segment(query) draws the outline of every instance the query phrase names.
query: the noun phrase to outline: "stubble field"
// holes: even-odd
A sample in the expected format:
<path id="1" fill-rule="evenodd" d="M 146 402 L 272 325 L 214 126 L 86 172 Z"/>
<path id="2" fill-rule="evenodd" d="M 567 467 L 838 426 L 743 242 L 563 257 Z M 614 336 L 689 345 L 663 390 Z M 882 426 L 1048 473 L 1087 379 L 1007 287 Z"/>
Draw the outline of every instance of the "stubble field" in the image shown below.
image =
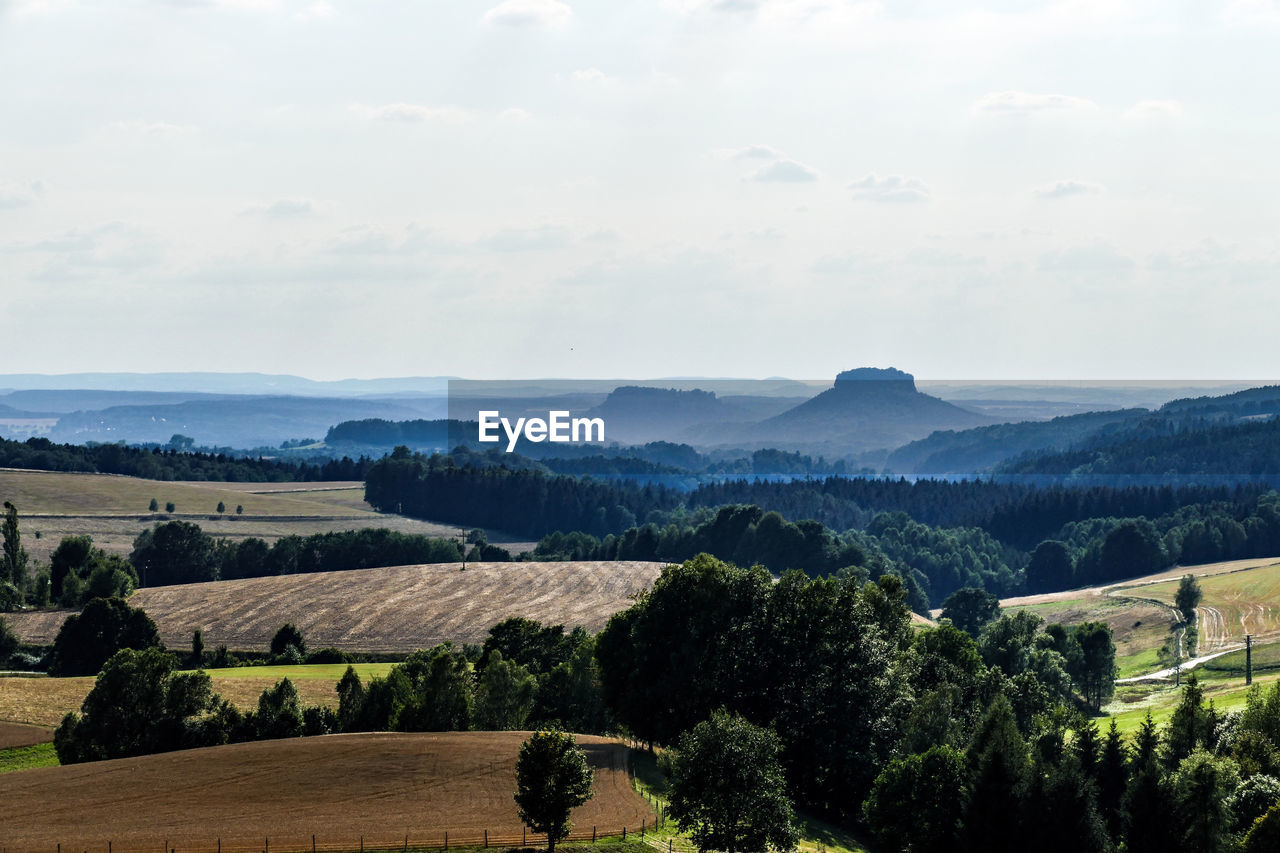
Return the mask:
<path id="1" fill-rule="evenodd" d="M 448 830 L 451 845 L 479 844 L 487 828 L 493 841 L 520 842 L 521 828 L 514 803 L 515 759 L 525 732 L 453 732 L 445 733 L 371 733 L 265 741 L 68 766 L 33 769 L 0 777 L 0 842 L 10 851 L 69 849 L 123 851 L 173 849 L 184 851 L 263 851 L 267 839 L 274 850 L 310 850 L 314 834 L 318 849 L 366 849 L 439 844 Z M 638 830 L 642 820 L 653 823 L 649 805 L 635 792 L 625 769 L 627 748 L 617 741 L 591 736 L 577 737 L 594 770 L 594 797 L 572 814 L 578 832 Z"/>

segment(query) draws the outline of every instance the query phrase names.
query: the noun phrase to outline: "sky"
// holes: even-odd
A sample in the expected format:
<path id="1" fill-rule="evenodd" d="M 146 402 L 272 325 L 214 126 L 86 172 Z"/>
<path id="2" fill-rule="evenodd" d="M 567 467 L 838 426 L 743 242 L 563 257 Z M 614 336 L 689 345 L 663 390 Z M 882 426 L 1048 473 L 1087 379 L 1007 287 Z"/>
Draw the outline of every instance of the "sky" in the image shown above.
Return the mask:
<path id="1" fill-rule="evenodd" d="M 475 378 L 712 376 L 824 378 L 856 365 L 895 366 L 929 379 L 1220 379 L 1280 376 L 1280 162 L 1280 2 L 1082 0 L 1064 3 L 800 0 L 0 0 L 0 373 L 103 371 L 258 371 L 320 378 L 455 375 Z"/>

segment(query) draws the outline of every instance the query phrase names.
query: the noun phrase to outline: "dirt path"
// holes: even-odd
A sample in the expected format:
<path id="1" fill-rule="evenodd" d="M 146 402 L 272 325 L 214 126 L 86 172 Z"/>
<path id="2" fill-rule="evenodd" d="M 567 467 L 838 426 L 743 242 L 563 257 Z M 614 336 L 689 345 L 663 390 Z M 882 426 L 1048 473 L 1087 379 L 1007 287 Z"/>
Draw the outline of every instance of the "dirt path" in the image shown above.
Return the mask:
<path id="1" fill-rule="evenodd" d="M 1210 654 L 1183 661 L 1180 668 L 1184 674 L 1199 665 L 1245 647 L 1241 645 L 1222 649 Z M 1129 683 L 1157 679 L 1165 679 L 1173 677 L 1177 668 L 1171 667 L 1151 673 L 1117 680 L 1116 684 Z"/>

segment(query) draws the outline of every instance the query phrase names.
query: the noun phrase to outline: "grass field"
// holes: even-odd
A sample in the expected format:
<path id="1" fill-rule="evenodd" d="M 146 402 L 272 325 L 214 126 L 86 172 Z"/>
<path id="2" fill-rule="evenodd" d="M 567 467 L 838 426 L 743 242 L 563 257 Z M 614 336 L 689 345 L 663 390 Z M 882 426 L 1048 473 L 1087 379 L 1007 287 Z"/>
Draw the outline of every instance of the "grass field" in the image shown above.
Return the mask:
<path id="1" fill-rule="evenodd" d="M 1200 634 L 1199 652 L 1209 653 L 1217 649 L 1242 644 L 1247 633 L 1257 638 L 1280 637 L 1280 563 L 1247 570 L 1199 578 L 1203 596 L 1197 615 Z M 1178 586 L 1177 580 L 1142 587 L 1140 594 L 1172 605 Z"/>
<path id="2" fill-rule="evenodd" d="M 47 741 L 27 746 L 0 749 L 0 774 L 45 767 L 59 766 L 58 759 L 52 741 Z"/>
<path id="3" fill-rule="evenodd" d="M 114 851 L 175 849 L 187 852 L 223 850 L 262 851 L 269 837 L 271 850 L 310 850 L 313 833 L 320 849 L 368 849 L 440 844 L 448 830 L 451 846 L 480 845 L 486 828 L 494 846 L 520 844 L 521 830 L 514 803 L 516 753 L 527 732 L 453 732 L 429 734 L 357 734 L 258 742 L 77 765 L 29 770 L 6 776 L 0 804 L 0 842 L 9 849 L 106 849 L 109 840 Z M 625 768 L 628 749 L 614 740 L 579 735 L 594 771 L 595 796 L 572 814 L 578 838 L 595 826 L 601 832 L 638 831 L 643 820 L 652 827 L 653 811 L 632 786 Z"/>
<path id="4" fill-rule="evenodd" d="M 1111 627 L 1117 651 L 1117 664 L 1122 678 L 1157 670 L 1156 651 L 1167 637 L 1172 618 L 1168 610 L 1152 603 L 1108 596 L 1097 592 L 1091 592 L 1080 597 L 1006 608 L 1011 611 L 1024 610 L 1034 613 L 1044 619 L 1046 623 L 1078 624 L 1085 621 L 1104 621 Z"/>
<path id="5" fill-rule="evenodd" d="M 374 511 L 363 499 L 362 482 L 283 483 L 231 483 L 154 481 L 124 476 L 0 469 L 0 500 L 9 500 L 19 508 L 24 547 L 37 560 L 44 561 L 65 535 L 91 535 L 98 546 L 114 553 L 127 554 L 137 533 L 167 518 L 196 522 L 210 535 L 238 540 L 253 536 L 272 542 L 285 535 L 308 535 L 338 530 L 384 527 L 402 532 L 456 538 L 464 531 L 455 525 L 426 522 Z M 490 530 L 489 539 L 517 553 L 532 548 L 533 544 Z M 148 508 L 153 497 L 161 507 L 172 500 L 175 513 L 152 513 Z M 225 514 L 215 513 L 219 501 L 226 506 Z M 234 513 L 238 504 L 244 508 L 243 516 Z"/>
<path id="6" fill-rule="evenodd" d="M 1104 709 L 1116 719 L 1119 730 L 1126 733 L 1136 730 L 1149 709 L 1155 721 L 1162 725 L 1166 723 L 1182 697 L 1182 690 L 1171 681 L 1128 685 L 1118 685 L 1115 700 Z M 1205 702 L 1212 700 L 1219 714 L 1243 709 L 1248 689 L 1243 675 L 1232 675 L 1228 677 L 1217 677 L 1207 670 L 1197 669 L 1196 673 L 1204 692 Z M 1254 684 L 1267 689 L 1278 679 L 1274 671 L 1260 676 L 1255 673 Z M 1108 720 L 1100 720 L 1102 725 L 1110 725 Z"/>
<path id="7" fill-rule="evenodd" d="M 470 563 L 464 572 L 457 563 L 293 575 L 142 589 L 129 602 L 144 609 L 157 624 L 164 644 L 175 649 L 189 648 L 193 630 L 201 628 L 207 649 L 223 644 L 233 649 L 266 649 L 274 633 L 287 621 L 299 626 L 310 648 L 332 647 L 358 651 L 408 652 L 446 641 L 481 643 L 492 625 L 510 616 L 523 616 L 551 624 L 581 625 L 594 632 L 600 630 L 612 614 L 627 607 L 633 594 L 651 585 L 664 564 L 635 562 L 528 563 Z M 68 611 L 44 611 L 9 614 L 8 623 L 26 642 L 51 644 Z"/>
<path id="8" fill-rule="evenodd" d="M 306 665 L 290 667 L 250 667 L 209 670 L 214 690 L 243 710 L 254 709 L 263 690 L 273 686 L 282 678 L 287 677 L 296 685 L 302 704 L 337 707 L 336 683 L 345 670 L 345 665 Z M 68 711 L 79 711 L 83 699 L 93 687 L 94 676 L 69 678 L 30 678 L 0 677 L 0 721 L 55 728 Z M 385 674 L 392 664 L 357 664 L 356 668 L 366 682 L 375 674 Z"/>

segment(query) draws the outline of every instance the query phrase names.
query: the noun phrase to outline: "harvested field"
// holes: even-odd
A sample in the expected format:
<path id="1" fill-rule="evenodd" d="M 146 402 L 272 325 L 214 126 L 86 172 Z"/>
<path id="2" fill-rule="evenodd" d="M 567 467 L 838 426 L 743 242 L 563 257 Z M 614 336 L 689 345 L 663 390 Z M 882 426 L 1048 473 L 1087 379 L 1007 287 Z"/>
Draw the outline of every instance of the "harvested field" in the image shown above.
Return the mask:
<path id="1" fill-rule="evenodd" d="M 216 849 L 261 851 L 267 838 L 272 850 L 311 850 L 312 834 L 321 848 L 367 848 L 422 844 L 440 845 L 447 830 L 451 844 L 480 843 L 487 828 L 494 843 L 519 843 L 522 828 L 514 806 L 515 760 L 524 732 L 456 732 L 421 734 L 372 733 L 267 741 L 60 767 L 33 769 L 0 777 L 0 841 L 9 851 L 52 850 L 58 843 L 68 850 L 106 849 L 108 840 L 116 851 L 176 849 L 186 853 Z M 595 771 L 595 796 L 571 815 L 578 831 L 618 832 L 625 824 L 632 832 L 654 817 L 645 801 L 633 789 L 625 767 L 628 749 L 618 742 L 598 737 L 578 736 Z"/>
<path id="2" fill-rule="evenodd" d="M 1200 633 L 1198 652 L 1206 653 L 1243 644 L 1245 635 L 1252 634 L 1256 640 L 1280 638 L 1280 564 L 1273 564 L 1248 570 L 1199 578 L 1199 583 L 1203 593 L 1196 620 Z M 1141 588 L 1137 593 L 1172 605 L 1178 586 L 1177 580 Z"/>
<path id="3" fill-rule="evenodd" d="M 353 482 L 293 483 L 239 483 L 158 481 L 115 475 L 0 469 L 0 500 L 11 500 L 19 509 L 24 546 L 35 560 L 45 561 L 65 535 L 90 535 L 99 548 L 127 556 L 138 533 L 168 519 L 196 522 L 208 535 L 236 540 L 257 536 L 271 543 L 284 536 L 383 527 L 401 532 L 457 539 L 464 531 L 461 527 L 375 512 L 363 499 L 363 483 Z M 516 553 L 532 549 L 533 544 L 497 531 L 488 531 L 490 541 Z M 175 513 L 153 513 L 147 508 L 154 497 L 162 507 L 171 500 L 176 506 Z M 215 513 L 219 501 L 225 504 L 226 513 Z M 244 508 L 242 516 L 234 513 L 238 504 Z"/>
<path id="4" fill-rule="evenodd" d="M 69 711 L 79 712 L 82 702 L 94 685 L 94 676 L 68 678 L 26 678 L 10 677 L 0 678 L 0 720 L 55 728 Z M 284 676 L 256 674 L 254 668 L 243 668 L 235 671 L 216 670 L 211 673 L 214 690 L 243 710 L 256 709 L 259 697 L 264 690 L 275 685 Z M 299 677 L 295 674 L 289 674 L 303 704 L 337 707 L 336 679 Z"/>
<path id="5" fill-rule="evenodd" d="M 19 748 L 52 741 L 53 730 L 45 727 L 5 722 L 0 722 L 0 750 Z"/>
<path id="6" fill-rule="evenodd" d="M 129 603 L 145 610 L 156 623 L 165 644 L 172 648 L 188 648 L 193 630 L 202 629 L 206 649 L 224 644 L 233 649 L 266 650 L 274 633 L 287 621 L 299 626 L 310 648 L 329 647 L 362 651 L 409 652 L 445 641 L 482 643 L 490 626 L 511 616 L 522 616 L 550 624 L 581 625 L 593 632 L 600 630 L 611 615 L 629 606 L 631 597 L 654 582 L 665 564 L 641 562 L 517 562 L 489 563 L 439 564 L 296 575 L 149 588 L 136 592 Z M 68 611 L 13 613 L 7 621 L 25 642 L 51 644 Z"/>

